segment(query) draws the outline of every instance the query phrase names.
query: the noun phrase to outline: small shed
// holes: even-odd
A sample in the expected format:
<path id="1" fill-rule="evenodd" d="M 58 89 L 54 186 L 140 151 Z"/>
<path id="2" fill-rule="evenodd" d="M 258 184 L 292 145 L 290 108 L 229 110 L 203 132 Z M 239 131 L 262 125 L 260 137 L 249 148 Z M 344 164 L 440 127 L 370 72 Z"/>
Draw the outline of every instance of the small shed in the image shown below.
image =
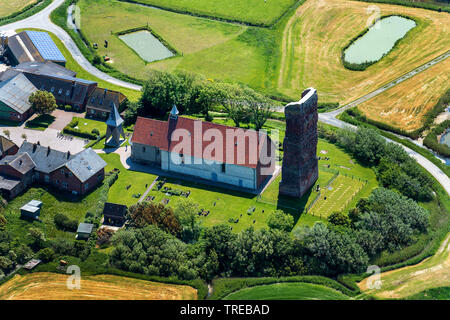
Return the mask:
<path id="1" fill-rule="evenodd" d="M 104 218 L 104 223 L 102 224 L 120 227 L 125 223 L 126 219 L 127 210 L 127 206 L 125 205 L 118 204 L 106 202 L 104 208 L 103 212 Z"/>
<path id="2" fill-rule="evenodd" d="M 40 208 L 35 206 L 33 206 L 28 203 L 26 204 L 20 208 L 21 214 L 22 217 L 30 219 L 34 219 L 36 220 L 39 218 L 40 212 Z"/>
<path id="3" fill-rule="evenodd" d="M 77 230 L 77 239 L 82 240 L 87 240 L 92 232 L 93 228 L 93 224 L 84 223 L 80 223 Z"/>
<path id="4" fill-rule="evenodd" d="M 43 203 L 41 201 L 37 200 L 32 200 L 27 204 L 35 207 L 41 208 Z"/>
<path id="5" fill-rule="evenodd" d="M 30 270 L 34 269 L 37 265 L 41 263 L 41 260 L 37 259 L 33 259 L 29 261 L 22 267 L 25 269 Z"/>

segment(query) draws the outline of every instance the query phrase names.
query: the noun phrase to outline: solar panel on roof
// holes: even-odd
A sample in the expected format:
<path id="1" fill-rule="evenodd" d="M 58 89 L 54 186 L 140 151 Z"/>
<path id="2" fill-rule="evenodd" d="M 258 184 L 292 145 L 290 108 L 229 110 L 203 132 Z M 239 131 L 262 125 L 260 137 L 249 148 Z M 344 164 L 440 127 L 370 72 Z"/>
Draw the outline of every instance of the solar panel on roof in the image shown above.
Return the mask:
<path id="1" fill-rule="evenodd" d="M 56 61 L 66 61 L 66 60 L 49 35 L 49 34 L 45 32 L 31 31 L 25 31 L 33 44 L 39 52 L 43 59 L 47 60 Z"/>

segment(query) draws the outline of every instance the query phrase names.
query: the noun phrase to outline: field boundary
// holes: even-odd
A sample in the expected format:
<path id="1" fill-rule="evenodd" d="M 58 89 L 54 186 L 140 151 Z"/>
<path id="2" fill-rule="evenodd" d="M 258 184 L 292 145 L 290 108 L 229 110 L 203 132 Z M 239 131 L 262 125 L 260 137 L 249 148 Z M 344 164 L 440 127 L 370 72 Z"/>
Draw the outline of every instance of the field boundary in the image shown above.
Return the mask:
<path id="1" fill-rule="evenodd" d="M 274 19 L 269 23 L 255 23 L 247 21 L 236 19 L 221 18 L 216 16 L 189 11 L 188 10 L 176 9 L 166 6 L 158 5 L 154 5 L 143 3 L 138 0 L 118 0 L 116 1 L 130 3 L 151 8 L 167 11 L 179 14 L 188 15 L 195 17 L 213 20 L 223 22 L 253 27 L 269 28 L 277 24 L 292 8 L 296 8 L 306 0 L 299 0 L 295 2 L 290 6 L 279 16 Z"/>
<path id="2" fill-rule="evenodd" d="M 401 0 L 353 0 L 356 1 L 371 3 L 376 3 L 387 4 L 403 6 L 424 9 L 433 11 L 444 12 L 450 13 L 450 6 L 443 4 L 440 7 L 439 5 L 435 3 L 413 2 Z"/>

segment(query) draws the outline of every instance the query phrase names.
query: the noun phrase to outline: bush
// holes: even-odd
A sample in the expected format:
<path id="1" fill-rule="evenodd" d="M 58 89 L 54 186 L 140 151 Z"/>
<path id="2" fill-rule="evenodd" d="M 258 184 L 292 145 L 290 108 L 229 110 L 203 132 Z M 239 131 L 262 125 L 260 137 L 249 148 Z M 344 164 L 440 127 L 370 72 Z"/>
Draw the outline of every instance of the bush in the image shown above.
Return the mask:
<path id="1" fill-rule="evenodd" d="M 93 134 L 97 136 L 101 135 L 100 134 L 100 131 L 96 128 L 95 128 L 90 132 Z"/>
<path id="2" fill-rule="evenodd" d="M 44 248 L 38 252 L 38 257 L 41 261 L 45 263 L 48 262 L 52 261 L 55 257 L 55 252 L 50 248 Z"/>
<path id="3" fill-rule="evenodd" d="M 69 218 L 65 215 L 61 213 L 59 213 L 54 216 L 54 222 L 57 227 L 65 231 L 74 232 L 76 231 L 78 226 L 78 222 L 77 220 L 73 220 Z"/>
<path id="4" fill-rule="evenodd" d="M 69 112 L 70 111 L 72 110 L 72 106 L 68 105 L 65 105 L 64 108 L 64 110 Z"/>

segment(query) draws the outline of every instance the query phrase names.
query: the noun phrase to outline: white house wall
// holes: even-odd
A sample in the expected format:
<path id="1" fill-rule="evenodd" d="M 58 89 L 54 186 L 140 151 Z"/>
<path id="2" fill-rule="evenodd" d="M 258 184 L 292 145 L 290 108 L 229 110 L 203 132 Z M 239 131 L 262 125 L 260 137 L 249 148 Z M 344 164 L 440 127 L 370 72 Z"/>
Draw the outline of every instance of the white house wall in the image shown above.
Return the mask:
<path id="1" fill-rule="evenodd" d="M 250 189 L 256 189 L 256 169 L 247 167 L 228 164 L 225 165 L 225 173 L 222 172 L 222 163 L 214 163 L 210 164 L 206 163 L 201 159 L 196 159 L 200 164 L 195 164 L 195 158 L 188 156 L 184 156 L 184 163 L 181 163 L 181 159 L 178 154 L 161 151 L 161 168 L 168 171 L 199 177 L 208 180 L 217 181 L 223 183 L 239 186 Z"/>

